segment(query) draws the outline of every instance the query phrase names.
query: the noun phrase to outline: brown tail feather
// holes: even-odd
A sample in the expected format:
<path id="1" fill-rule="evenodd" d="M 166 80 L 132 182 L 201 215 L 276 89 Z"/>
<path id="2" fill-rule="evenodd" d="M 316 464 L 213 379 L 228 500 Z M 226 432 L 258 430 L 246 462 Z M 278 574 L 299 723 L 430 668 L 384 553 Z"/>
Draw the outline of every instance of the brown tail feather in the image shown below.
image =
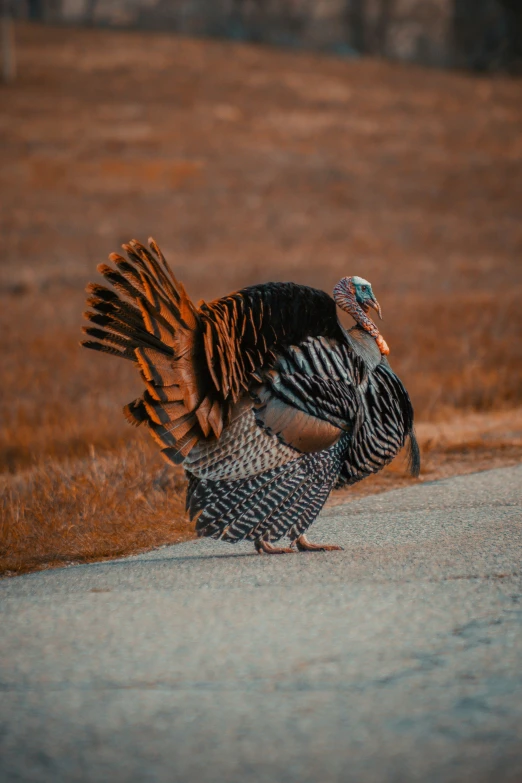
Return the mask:
<path id="1" fill-rule="evenodd" d="M 97 267 L 112 288 L 93 283 L 88 287 L 90 311 L 84 314 L 93 325 L 83 330 L 92 339 L 82 342 L 85 347 L 129 359 L 137 363 L 146 386 L 144 395 L 123 408 L 126 418 L 134 425 L 147 424 L 167 460 L 179 463 L 200 439 L 212 433 L 217 436 L 221 433 L 227 406 L 220 399 L 205 359 L 204 329 L 197 310 L 189 298 L 182 284 L 175 279 L 155 241 L 150 241 L 152 252 L 133 239 L 129 244 L 124 246 L 129 260 L 113 253 L 109 258 L 116 265 L 116 269 L 104 264 Z"/>

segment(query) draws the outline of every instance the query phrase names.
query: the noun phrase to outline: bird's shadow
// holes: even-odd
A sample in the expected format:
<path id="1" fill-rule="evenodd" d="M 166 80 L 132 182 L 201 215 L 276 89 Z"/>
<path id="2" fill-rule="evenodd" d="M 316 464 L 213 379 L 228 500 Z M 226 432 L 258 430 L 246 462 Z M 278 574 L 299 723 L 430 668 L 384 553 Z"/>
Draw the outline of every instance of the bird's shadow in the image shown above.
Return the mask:
<path id="1" fill-rule="evenodd" d="M 76 567 L 91 567 L 124 566 L 147 563 L 166 563 L 183 562 L 217 560 L 230 559 L 259 559 L 264 561 L 268 558 L 260 558 L 256 552 L 245 552 L 243 553 L 226 553 L 220 554 L 210 553 L 207 555 L 186 555 L 167 557 L 146 557 L 142 559 L 138 557 L 131 559 L 127 558 L 123 559 L 108 560 L 91 563 L 80 564 Z"/>
<path id="2" fill-rule="evenodd" d="M 232 553 L 200 555 L 187 555 L 159 558 L 145 558 L 138 562 L 170 562 L 174 561 L 178 562 L 204 560 L 241 559 L 249 558 L 261 559 L 256 552 L 246 552 L 244 553 Z"/>

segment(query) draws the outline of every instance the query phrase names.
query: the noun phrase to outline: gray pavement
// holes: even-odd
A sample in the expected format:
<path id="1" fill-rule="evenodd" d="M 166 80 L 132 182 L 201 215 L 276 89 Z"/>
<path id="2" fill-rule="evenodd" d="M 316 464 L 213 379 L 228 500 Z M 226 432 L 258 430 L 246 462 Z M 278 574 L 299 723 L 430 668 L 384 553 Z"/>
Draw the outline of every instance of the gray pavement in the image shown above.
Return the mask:
<path id="1" fill-rule="evenodd" d="M 343 543 L 345 552 L 259 557 L 246 545 L 231 546 L 205 540 L 161 549 L 139 557 L 38 573 L 0 582 L 0 781 L 19 781 L 159 781 L 169 783 L 368 783 L 522 781 L 522 466 L 415 486 L 327 510 L 311 530 L 310 538 Z"/>

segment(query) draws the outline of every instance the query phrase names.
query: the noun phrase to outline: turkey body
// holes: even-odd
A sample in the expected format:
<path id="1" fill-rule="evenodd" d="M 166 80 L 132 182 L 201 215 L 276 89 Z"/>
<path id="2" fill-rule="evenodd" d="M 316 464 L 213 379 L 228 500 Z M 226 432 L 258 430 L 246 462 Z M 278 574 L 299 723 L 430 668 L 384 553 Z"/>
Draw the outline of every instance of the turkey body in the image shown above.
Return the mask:
<path id="1" fill-rule="evenodd" d="M 418 475 L 419 457 L 413 430 L 413 408 L 405 388 L 380 351 L 373 336 L 357 325 L 347 332 L 338 321 L 334 300 L 325 292 L 291 283 L 268 283 L 244 289 L 196 308 L 169 268 L 155 243 L 151 241 L 151 251 L 134 241 L 125 246 L 128 259 L 112 254 L 116 269 L 103 265 L 99 269 L 115 290 L 91 284 L 88 336 L 84 346 L 136 361 L 145 385 L 144 395 L 124 408 L 127 418 L 134 424 L 146 423 L 168 462 L 183 464 L 188 477 L 187 508 L 199 534 L 234 543 L 245 539 L 255 541 L 258 551 L 285 536 L 299 544 L 333 489 L 355 483 L 389 464 L 410 437 L 411 472 Z"/>

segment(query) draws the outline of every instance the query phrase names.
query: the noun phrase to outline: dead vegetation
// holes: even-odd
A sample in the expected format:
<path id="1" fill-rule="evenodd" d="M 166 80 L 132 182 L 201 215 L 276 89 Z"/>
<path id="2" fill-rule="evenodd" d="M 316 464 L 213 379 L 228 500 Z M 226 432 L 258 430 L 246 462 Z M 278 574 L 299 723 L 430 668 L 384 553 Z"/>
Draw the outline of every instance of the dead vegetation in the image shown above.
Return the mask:
<path id="1" fill-rule="evenodd" d="M 120 449 L 117 455 L 98 456 L 93 448 L 89 459 L 73 461 L 49 462 L 38 468 L 19 474 L 8 482 L 3 479 L 0 529 L 3 544 L 2 565 L 8 570 L 18 572 L 52 564 L 80 562 L 139 551 L 167 543 L 174 543 L 188 537 L 183 500 L 184 481 L 181 472 L 160 465 L 151 453 L 153 449 L 144 449 L 139 444 Z"/>
<path id="2" fill-rule="evenodd" d="M 95 278 L 95 265 L 130 237 L 155 236 L 194 298 L 210 298 L 253 282 L 290 279 L 330 290 L 340 276 L 351 273 L 370 278 L 384 310 L 383 333 L 392 350 L 391 361 L 412 394 L 419 420 L 426 478 L 514 463 L 522 458 L 519 409 L 522 404 L 522 220 L 522 106 L 519 82 L 501 78 L 479 78 L 366 61 L 347 61 L 224 43 L 182 40 L 167 36 L 29 27 L 19 27 L 19 81 L 0 88 L 0 165 L 2 252 L 0 261 L 1 395 L 0 410 L 1 568 L 16 572 L 48 564 L 116 555 L 166 543 L 192 535 L 182 512 L 182 475 L 166 473 L 154 445 L 124 422 L 120 407 L 140 391 L 134 367 L 78 349 L 85 282 Z M 384 474 L 361 484 L 350 495 L 399 486 L 404 480 L 400 462 Z"/>
<path id="3" fill-rule="evenodd" d="M 147 437 L 137 437 L 100 457 L 91 445 L 88 458 L 80 459 L 42 460 L 41 466 L 0 477 L 0 567 L 4 573 L 13 574 L 52 566 L 84 562 L 139 552 L 153 547 L 180 542 L 193 536 L 192 526 L 184 512 L 185 479 L 181 470 L 164 465 L 158 457 L 158 449 Z M 514 411 L 483 414 L 463 414 L 445 422 L 418 425 L 418 433 L 423 455 L 422 481 L 430 481 L 455 475 L 517 464 L 522 460 L 522 408 Z M 415 481 L 407 475 L 404 458 L 400 457 L 382 472 L 351 488 L 334 493 L 329 502 L 334 504 L 375 493 L 412 485 Z"/>

